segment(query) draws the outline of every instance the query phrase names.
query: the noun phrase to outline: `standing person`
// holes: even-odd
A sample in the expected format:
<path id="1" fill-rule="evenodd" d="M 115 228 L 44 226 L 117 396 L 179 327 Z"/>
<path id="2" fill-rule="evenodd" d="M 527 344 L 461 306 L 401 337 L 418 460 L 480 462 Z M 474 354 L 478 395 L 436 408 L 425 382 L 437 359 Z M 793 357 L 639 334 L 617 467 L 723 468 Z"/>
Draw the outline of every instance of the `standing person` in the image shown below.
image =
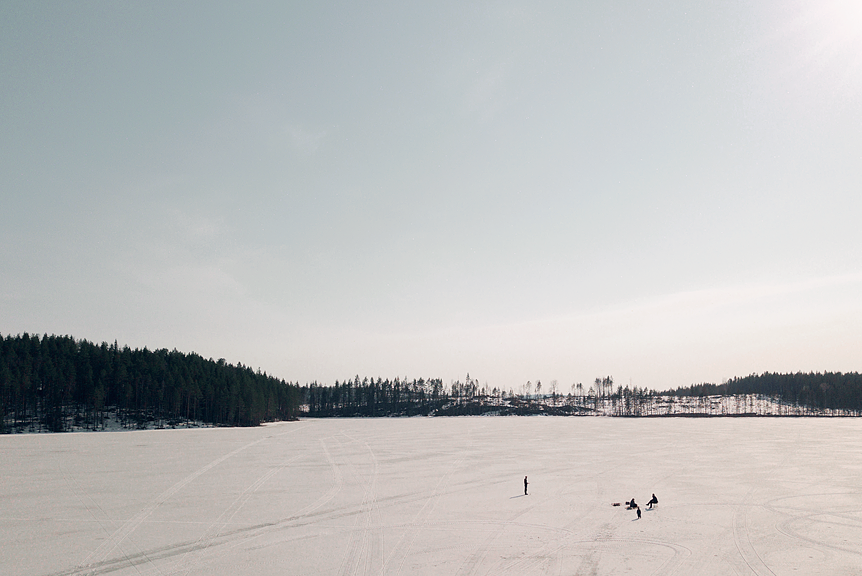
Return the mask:
<path id="1" fill-rule="evenodd" d="M 527 475 L 524 478 L 524 495 L 528 495 L 527 489 L 528 485 Z"/>
<path id="2" fill-rule="evenodd" d="M 641 509 L 638 507 L 636 507 L 637 517 L 639 520 L 641 517 Z"/>

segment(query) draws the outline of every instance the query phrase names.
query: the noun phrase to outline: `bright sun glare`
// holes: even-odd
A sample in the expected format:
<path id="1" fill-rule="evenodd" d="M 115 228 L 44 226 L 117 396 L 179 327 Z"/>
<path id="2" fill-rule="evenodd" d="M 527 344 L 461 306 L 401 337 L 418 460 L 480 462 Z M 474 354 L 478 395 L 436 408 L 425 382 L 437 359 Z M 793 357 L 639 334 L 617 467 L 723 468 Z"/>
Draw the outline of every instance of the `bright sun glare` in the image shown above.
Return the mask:
<path id="1" fill-rule="evenodd" d="M 807 48 L 799 55 L 803 60 L 800 64 L 817 68 L 823 71 L 836 73 L 842 85 L 857 85 L 862 79 L 862 0 L 812 0 L 804 3 L 796 14 L 791 27 L 796 31 Z"/>

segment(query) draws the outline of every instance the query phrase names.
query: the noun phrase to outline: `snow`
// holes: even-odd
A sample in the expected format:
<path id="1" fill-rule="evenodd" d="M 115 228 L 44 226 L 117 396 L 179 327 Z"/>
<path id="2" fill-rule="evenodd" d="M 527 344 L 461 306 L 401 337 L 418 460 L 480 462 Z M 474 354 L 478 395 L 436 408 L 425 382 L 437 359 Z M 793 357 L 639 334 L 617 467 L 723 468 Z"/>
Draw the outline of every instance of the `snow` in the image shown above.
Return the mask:
<path id="1" fill-rule="evenodd" d="M 685 574 L 826 575 L 858 573 L 862 560 L 858 545 L 862 538 L 862 420 L 846 418 L 703 418 L 464 417 L 307 420 L 246 429 L 190 429 L 58 434 L 7 435 L 0 437 L 0 575 L 116 574 L 121 575 L 415 574 L 475 575 L 528 574 Z M 643 517 L 613 504 L 633 497 L 642 505 Z M 653 511 L 643 507 L 654 491 L 660 502 Z M 529 496 L 523 496 L 523 476 L 529 476 Z"/>

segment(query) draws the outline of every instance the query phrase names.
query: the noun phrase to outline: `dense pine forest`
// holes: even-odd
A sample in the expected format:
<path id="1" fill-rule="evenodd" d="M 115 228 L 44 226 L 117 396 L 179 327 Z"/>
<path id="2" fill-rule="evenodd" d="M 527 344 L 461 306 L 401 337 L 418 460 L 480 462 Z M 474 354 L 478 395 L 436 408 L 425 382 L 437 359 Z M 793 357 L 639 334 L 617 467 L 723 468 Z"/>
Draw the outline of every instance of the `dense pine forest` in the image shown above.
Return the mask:
<path id="1" fill-rule="evenodd" d="M 121 348 L 116 343 L 99 345 L 67 336 L 25 335 L 0 337 L 0 432 L 32 430 L 64 431 L 73 428 L 99 429 L 103 426 L 107 411 L 111 410 L 125 427 L 134 428 L 171 426 L 181 422 L 201 422 L 214 425 L 254 426 L 267 421 L 296 419 L 299 409 L 300 387 L 240 365 L 234 365 L 176 351 Z"/>
<path id="2" fill-rule="evenodd" d="M 862 411 L 862 374 L 856 372 L 846 373 L 841 372 L 780 374 L 767 372 L 760 375 L 753 374 L 748 376 L 733 378 L 722 384 L 702 384 L 679 388 L 672 393 L 684 397 L 716 395 L 732 395 L 759 394 L 779 398 L 785 402 L 815 409 Z"/>
<path id="3" fill-rule="evenodd" d="M 308 415 L 320 417 L 335 416 L 379 416 L 402 415 L 406 416 L 421 415 L 428 415 L 441 409 L 449 399 L 448 389 L 440 379 L 403 381 L 397 378 L 393 380 L 361 378 L 357 376 L 352 380 L 338 381 L 332 386 L 320 385 L 313 383 L 302 388 L 303 403 Z"/>

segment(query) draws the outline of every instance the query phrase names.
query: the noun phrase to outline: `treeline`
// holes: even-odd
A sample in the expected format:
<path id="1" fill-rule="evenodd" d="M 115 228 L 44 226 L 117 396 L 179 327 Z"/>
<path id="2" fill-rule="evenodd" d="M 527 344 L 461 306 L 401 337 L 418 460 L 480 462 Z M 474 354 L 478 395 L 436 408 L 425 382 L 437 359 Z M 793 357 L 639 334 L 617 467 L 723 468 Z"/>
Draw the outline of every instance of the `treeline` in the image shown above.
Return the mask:
<path id="1" fill-rule="evenodd" d="M 262 422 L 295 419 L 299 412 L 300 387 L 239 364 L 235 365 L 177 351 L 119 348 L 117 343 L 99 345 L 67 336 L 25 335 L 0 337 L 0 432 L 37 428 L 52 431 L 65 431 L 73 426 L 96 429 L 102 427 L 108 410 L 114 411 L 124 426 L 139 427 L 173 425 L 180 422 L 196 421 L 214 425 L 252 426 Z"/>
<path id="2" fill-rule="evenodd" d="M 572 386 L 573 394 L 561 395 L 554 380 L 547 389 L 549 393 L 542 394 L 542 382 L 527 382 L 518 392 L 481 384 L 468 374 L 463 382 L 459 380 L 445 386 L 440 379 L 391 379 L 354 377 L 331 385 L 310 384 L 302 387 L 303 409 L 308 416 L 317 417 L 345 416 L 350 417 L 408 416 L 422 415 L 447 416 L 492 414 L 501 415 L 530 415 L 541 414 L 554 415 L 597 414 L 600 407 L 611 406 L 614 415 L 640 414 L 640 407 L 648 392 L 643 390 L 618 387 L 617 394 L 613 393 L 613 378 L 596 378 L 596 389 Z"/>
<path id="3" fill-rule="evenodd" d="M 445 386 L 441 379 L 361 378 L 357 376 L 340 382 L 336 380 L 334 385 L 321 385 L 314 383 L 302 387 L 302 401 L 308 416 L 319 417 L 342 416 L 353 417 L 405 416 L 428 415 L 475 415 L 501 411 L 503 398 L 509 397 L 503 390 L 482 385 L 468 374 L 465 381 L 455 381 Z M 513 413 L 511 407 L 505 406 L 505 413 Z"/>
<path id="4" fill-rule="evenodd" d="M 788 403 L 820 409 L 844 410 L 857 411 L 862 410 L 862 375 L 856 372 L 846 373 L 839 372 L 782 374 L 766 372 L 760 375 L 753 374 L 748 376 L 734 378 L 722 384 L 697 384 L 687 387 L 678 388 L 672 393 L 677 396 L 698 396 L 759 394 L 779 398 Z"/>
<path id="5" fill-rule="evenodd" d="M 451 397 L 440 379 L 426 380 L 422 378 L 410 380 L 396 378 L 392 380 L 379 378 L 373 379 L 365 378 L 361 380 L 358 375 L 353 379 L 347 379 L 342 383 L 337 380 L 332 386 L 313 383 L 302 387 L 303 402 L 307 407 L 308 415 L 317 417 L 340 416 L 378 416 L 401 415 L 409 416 L 430 414 L 442 407 Z"/>
<path id="6" fill-rule="evenodd" d="M 665 392 L 642 388 L 615 385 L 611 376 L 596 379 L 592 385 L 573 384 L 570 393 L 563 394 L 554 380 L 544 389 L 540 381 L 528 382 L 516 391 L 482 386 L 468 375 L 465 382 L 457 381 L 445 386 L 439 379 L 424 380 L 355 378 L 329 385 L 310 384 L 301 388 L 304 414 L 314 417 L 349 416 L 400 416 L 423 415 L 445 416 L 490 414 L 499 415 L 596 415 L 629 417 L 652 416 L 792 415 L 796 416 L 855 415 L 862 413 L 862 375 L 855 373 L 813 373 L 779 374 L 765 373 L 732 379 L 721 384 L 696 384 Z"/>

